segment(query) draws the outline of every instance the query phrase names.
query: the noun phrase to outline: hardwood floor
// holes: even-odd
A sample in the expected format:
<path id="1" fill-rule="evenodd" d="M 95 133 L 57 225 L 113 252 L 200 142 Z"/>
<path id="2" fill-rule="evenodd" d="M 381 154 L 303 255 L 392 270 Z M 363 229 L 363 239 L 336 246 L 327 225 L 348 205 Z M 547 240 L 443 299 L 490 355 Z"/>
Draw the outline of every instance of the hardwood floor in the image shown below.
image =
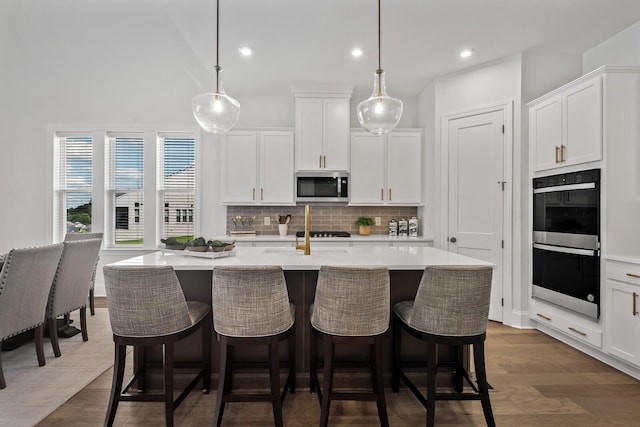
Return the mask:
<path id="1" fill-rule="evenodd" d="M 488 378 L 494 389 L 490 394 L 497 426 L 639 426 L 640 382 L 535 330 L 519 330 L 490 322 L 486 349 Z M 111 370 L 108 370 L 41 422 L 39 426 L 98 426 L 103 424 L 111 380 Z M 312 426 L 318 424 L 320 411 L 316 395 L 312 395 L 305 389 L 299 388 L 295 395 L 288 395 L 283 405 L 285 426 Z M 387 404 L 391 426 L 416 426 L 425 424 L 426 416 L 423 408 L 406 388 L 401 388 L 400 394 L 393 394 L 387 389 Z M 440 426 L 485 426 L 480 402 L 437 402 L 436 424 Z M 367 426 L 378 425 L 375 402 L 334 402 L 331 409 L 330 426 Z M 176 411 L 175 420 L 177 426 L 196 426 L 211 425 L 216 393 L 212 391 L 208 396 L 194 391 Z M 227 405 L 223 421 L 224 426 L 264 426 L 273 424 L 270 405 L 261 403 L 232 403 Z M 162 403 L 126 403 L 119 406 L 115 426 L 155 426 L 165 424 Z"/>

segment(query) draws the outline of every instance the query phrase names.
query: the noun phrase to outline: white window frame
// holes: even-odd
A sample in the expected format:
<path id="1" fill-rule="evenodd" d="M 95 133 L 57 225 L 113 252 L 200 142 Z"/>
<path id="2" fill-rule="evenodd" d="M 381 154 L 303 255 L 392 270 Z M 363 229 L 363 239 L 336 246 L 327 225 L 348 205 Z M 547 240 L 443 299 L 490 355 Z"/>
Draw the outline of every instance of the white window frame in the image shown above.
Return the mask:
<path id="1" fill-rule="evenodd" d="M 92 161 L 93 165 L 92 192 L 92 232 L 104 232 L 103 247 L 108 250 L 121 251 L 141 251 L 146 252 L 160 248 L 160 232 L 162 225 L 164 206 L 158 206 L 157 166 L 157 141 L 161 134 L 187 134 L 195 139 L 195 161 L 196 173 L 194 207 L 194 234 L 199 236 L 201 195 L 200 191 L 201 175 L 200 147 L 201 134 L 197 128 L 193 127 L 159 125 L 155 126 L 123 126 L 50 124 L 47 128 L 47 149 L 48 165 L 47 176 L 52 177 L 57 172 L 55 139 L 58 135 L 91 136 L 93 146 Z M 113 230 L 108 229 L 107 224 L 111 212 L 107 211 L 107 204 L 108 176 L 107 171 L 109 156 L 107 145 L 108 137 L 115 135 L 133 134 L 143 134 L 144 142 L 144 205 L 143 209 L 144 233 L 142 246 L 124 245 L 116 246 L 113 242 Z M 59 216 L 57 202 L 60 198 L 56 193 L 59 183 L 52 179 L 47 195 L 48 201 L 47 205 L 48 213 L 47 233 L 53 242 L 64 240 L 64 234 L 53 224 Z M 155 206 L 155 210 L 149 208 Z"/>

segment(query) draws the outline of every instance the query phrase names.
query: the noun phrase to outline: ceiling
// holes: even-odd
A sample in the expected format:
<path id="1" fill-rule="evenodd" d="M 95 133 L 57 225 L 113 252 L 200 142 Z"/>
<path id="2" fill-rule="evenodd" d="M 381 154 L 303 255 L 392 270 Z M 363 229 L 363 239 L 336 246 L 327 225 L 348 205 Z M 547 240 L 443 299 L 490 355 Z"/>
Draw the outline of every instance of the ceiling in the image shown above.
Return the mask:
<path id="1" fill-rule="evenodd" d="M 382 0 L 382 68 L 386 71 L 388 93 L 393 96 L 403 97 L 417 96 L 434 78 L 453 72 L 520 52 L 544 50 L 578 55 L 640 19 L 640 0 Z M 221 0 L 220 47 L 220 63 L 223 67 L 225 87 L 229 94 L 265 94 L 290 90 L 292 84 L 317 83 L 354 85 L 357 92 L 368 94 L 372 89 L 373 75 L 377 65 L 377 1 L 370 0 Z M 166 13 L 205 68 L 210 70 L 215 63 L 215 0 L 165 1 Z M 241 57 L 237 49 L 243 45 L 251 46 L 255 53 L 249 58 Z M 457 55 L 464 47 L 474 48 L 474 55 L 464 61 Z M 350 49 L 360 46 L 365 53 L 357 59 L 350 56 Z"/>
<path id="2" fill-rule="evenodd" d="M 396 98 L 415 97 L 437 77 L 521 52 L 540 51 L 578 55 L 634 23 L 640 20 L 640 0 L 382 0 L 382 68 L 386 71 L 388 93 Z M 220 0 L 221 13 L 220 32 L 220 63 L 223 67 L 225 88 L 231 96 L 291 94 L 291 85 L 314 84 L 354 85 L 354 98 L 367 97 L 372 90 L 373 76 L 377 66 L 377 0 Z M 215 63 L 216 21 L 216 0 L 61 0 L 54 2 L 32 0 L 45 20 L 48 15 L 68 15 L 72 27 L 82 16 L 88 22 L 98 19 L 116 25 L 113 30 L 126 34 L 130 41 L 140 38 L 172 45 L 160 47 L 159 58 L 180 52 L 178 59 L 195 84 L 205 90 L 211 90 L 212 69 Z M 242 57 L 237 49 L 247 44 L 255 51 L 251 57 Z M 466 47 L 474 49 L 474 56 L 464 60 L 459 57 L 460 50 Z M 349 51 L 356 46 L 365 51 L 360 58 L 352 58 Z M 15 5 L 23 5 L 22 1 L 14 0 Z"/>

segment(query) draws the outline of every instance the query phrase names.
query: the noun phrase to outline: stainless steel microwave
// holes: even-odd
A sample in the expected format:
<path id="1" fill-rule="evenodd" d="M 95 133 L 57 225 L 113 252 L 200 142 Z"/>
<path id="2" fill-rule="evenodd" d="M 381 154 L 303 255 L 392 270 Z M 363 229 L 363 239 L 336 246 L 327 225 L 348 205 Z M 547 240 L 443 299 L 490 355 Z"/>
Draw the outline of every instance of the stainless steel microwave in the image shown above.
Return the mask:
<path id="1" fill-rule="evenodd" d="M 348 202 L 349 192 L 349 176 L 347 172 L 337 172 L 319 171 L 317 172 L 298 172 L 296 175 L 296 202 L 300 203 L 317 202 L 325 202 L 344 203 Z"/>

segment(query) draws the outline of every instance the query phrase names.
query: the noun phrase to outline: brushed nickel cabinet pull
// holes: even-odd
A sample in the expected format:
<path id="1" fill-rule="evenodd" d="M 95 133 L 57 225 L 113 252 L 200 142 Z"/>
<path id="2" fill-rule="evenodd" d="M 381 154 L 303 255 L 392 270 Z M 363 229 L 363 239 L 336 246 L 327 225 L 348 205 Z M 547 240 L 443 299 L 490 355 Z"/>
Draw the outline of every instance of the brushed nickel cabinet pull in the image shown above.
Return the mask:
<path id="1" fill-rule="evenodd" d="M 326 155 L 324 155 L 323 158 L 323 165 L 325 169 L 326 167 Z"/>
<path id="2" fill-rule="evenodd" d="M 388 191 L 389 195 L 389 198 L 388 198 L 390 202 L 392 199 L 392 191 L 390 187 Z"/>
<path id="3" fill-rule="evenodd" d="M 252 199 L 254 200 L 256 199 L 255 195 L 256 197 L 256 190 L 254 187 L 252 190 L 253 194 L 252 192 Z"/>
<path id="4" fill-rule="evenodd" d="M 551 318 L 546 316 L 539 313 L 537 313 L 537 316 L 544 319 L 548 321 L 549 321 L 553 320 Z"/>
<path id="5" fill-rule="evenodd" d="M 635 278 L 640 278 L 640 275 L 632 273 L 627 273 L 626 272 L 627 276 Z"/>
<path id="6" fill-rule="evenodd" d="M 319 168 L 322 168 L 322 157 L 320 154 L 319 159 Z"/>
<path id="7" fill-rule="evenodd" d="M 555 163 L 559 163 L 559 148 L 557 145 L 555 148 Z"/>
<path id="8" fill-rule="evenodd" d="M 263 200 L 263 188 L 261 188 L 261 200 Z"/>
<path id="9" fill-rule="evenodd" d="M 585 337 L 588 335 L 586 333 L 576 329 L 572 327 L 568 327 L 569 330 L 578 334 Z"/>
<path id="10" fill-rule="evenodd" d="M 560 161 L 562 162 L 566 161 L 565 158 L 565 152 L 566 146 L 562 145 L 560 147 Z"/>
<path id="11" fill-rule="evenodd" d="M 381 201 L 384 200 L 384 190 L 385 189 L 381 188 Z"/>
<path id="12" fill-rule="evenodd" d="M 632 306 L 633 313 L 632 311 L 633 316 L 636 316 L 638 314 L 637 307 L 637 300 L 638 294 L 635 292 L 633 292 L 633 308 Z"/>

